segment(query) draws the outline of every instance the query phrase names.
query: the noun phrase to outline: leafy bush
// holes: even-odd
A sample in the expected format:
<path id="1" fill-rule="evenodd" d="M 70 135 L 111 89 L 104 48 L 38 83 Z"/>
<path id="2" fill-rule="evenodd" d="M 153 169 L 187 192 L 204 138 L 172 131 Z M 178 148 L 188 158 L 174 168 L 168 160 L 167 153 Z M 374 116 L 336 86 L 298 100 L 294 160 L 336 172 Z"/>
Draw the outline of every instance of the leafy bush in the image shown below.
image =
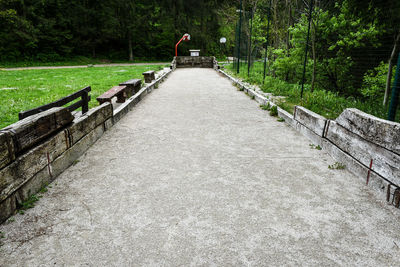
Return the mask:
<path id="1" fill-rule="evenodd" d="M 367 71 L 363 78 L 363 84 L 361 89 L 361 93 L 366 97 L 375 98 L 382 98 L 384 94 L 386 85 L 387 74 L 388 70 L 388 63 L 381 62 L 378 67 L 377 67 L 372 70 Z M 395 73 L 395 71 L 396 67 L 394 67 L 393 73 Z M 393 81 L 394 76 L 393 74 L 392 79 Z"/>

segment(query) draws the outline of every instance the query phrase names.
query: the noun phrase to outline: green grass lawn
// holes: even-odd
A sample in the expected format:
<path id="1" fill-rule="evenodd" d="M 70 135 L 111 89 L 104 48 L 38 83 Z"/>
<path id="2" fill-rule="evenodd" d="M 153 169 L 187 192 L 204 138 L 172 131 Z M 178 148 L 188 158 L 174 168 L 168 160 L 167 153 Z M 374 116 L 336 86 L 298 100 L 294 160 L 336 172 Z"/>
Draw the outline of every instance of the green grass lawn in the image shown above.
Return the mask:
<path id="1" fill-rule="evenodd" d="M 8 68 L 27 67 L 50 66 L 75 66 L 79 65 L 100 64 L 125 63 L 148 63 L 153 61 L 136 59 L 132 62 L 127 60 L 113 60 L 97 58 L 93 58 L 78 56 L 73 58 L 60 61 L 47 62 L 37 61 L 32 61 L 4 62 L 0 62 L 0 68 Z M 165 62 L 163 61 L 155 61 L 153 62 Z"/>
<path id="2" fill-rule="evenodd" d="M 37 70 L 0 71 L 0 98 L 1 102 L 0 109 L 0 129 L 18 121 L 18 113 L 27 110 L 52 102 L 75 92 L 87 86 L 91 86 L 92 90 L 90 94 L 92 99 L 89 105 L 93 107 L 98 105 L 96 98 L 97 97 L 112 87 L 132 78 L 143 79 L 142 73 L 147 70 L 159 70 L 167 66 L 156 65 L 150 66 L 142 66 L 109 67 L 93 68 L 67 69 Z"/>

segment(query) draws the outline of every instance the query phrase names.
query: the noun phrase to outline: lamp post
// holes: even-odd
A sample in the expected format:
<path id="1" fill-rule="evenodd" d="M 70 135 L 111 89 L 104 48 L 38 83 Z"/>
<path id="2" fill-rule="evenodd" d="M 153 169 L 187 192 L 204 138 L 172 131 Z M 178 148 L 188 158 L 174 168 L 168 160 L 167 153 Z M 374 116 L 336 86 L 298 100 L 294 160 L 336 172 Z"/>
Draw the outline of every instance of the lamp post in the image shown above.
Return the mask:
<path id="1" fill-rule="evenodd" d="M 224 54 L 222 53 L 225 52 L 225 48 L 224 50 L 223 48 L 224 51 L 221 50 L 223 49 L 221 47 L 225 47 L 224 46 L 226 42 L 226 38 L 224 37 L 220 38 L 220 51 L 220 52 L 222 55 L 221 56 Z"/>
<path id="2" fill-rule="evenodd" d="M 183 35 L 183 36 L 175 46 L 175 54 L 176 58 L 178 56 L 177 49 L 179 44 L 183 41 L 189 41 L 190 39 L 190 35 L 187 33 Z"/>

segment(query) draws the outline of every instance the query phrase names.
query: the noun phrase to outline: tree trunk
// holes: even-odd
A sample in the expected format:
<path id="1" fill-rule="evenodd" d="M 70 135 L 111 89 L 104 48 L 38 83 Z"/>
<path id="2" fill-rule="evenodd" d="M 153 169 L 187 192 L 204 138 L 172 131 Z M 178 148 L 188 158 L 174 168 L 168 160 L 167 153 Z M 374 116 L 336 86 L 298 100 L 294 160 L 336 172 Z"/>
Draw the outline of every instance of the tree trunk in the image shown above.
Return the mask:
<path id="1" fill-rule="evenodd" d="M 133 61 L 134 60 L 133 55 L 132 40 L 131 34 L 128 34 L 128 41 L 129 57 L 129 61 Z"/>
<path id="2" fill-rule="evenodd" d="M 273 20 L 272 20 L 274 28 L 275 37 L 274 48 L 279 48 L 279 43 L 278 28 L 279 27 L 277 17 L 278 16 L 277 11 L 278 0 L 274 0 L 276 1 L 273 1 Z"/>
<path id="3" fill-rule="evenodd" d="M 291 15 L 292 11 L 291 8 L 291 4 L 289 3 L 287 3 L 288 7 L 288 14 L 287 29 L 286 44 L 286 48 L 287 52 L 289 51 L 290 47 L 290 33 L 289 28 L 291 25 Z"/>
<path id="4" fill-rule="evenodd" d="M 395 56 L 395 53 L 397 48 L 397 44 L 400 38 L 400 33 L 398 33 L 396 38 L 395 41 L 393 49 L 388 63 L 389 63 L 388 72 L 387 76 L 386 85 L 383 103 L 384 107 L 385 106 L 388 104 L 388 100 L 391 89 L 391 83 L 393 67 L 393 60 Z"/>
<path id="5" fill-rule="evenodd" d="M 317 21 L 312 21 L 312 27 L 313 27 L 311 32 L 312 34 L 312 47 L 313 67 L 312 78 L 311 87 L 311 92 L 313 92 L 315 87 L 316 73 L 316 65 L 317 61 L 316 56 L 316 47 L 315 49 L 316 42 L 316 38 L 317 30 L 319 22 L 319 10 L 318 8 L 319 1 L 315 1 L 315 9 L 313 10 L 318 10 L 318 11 L 315 12 L 318 13 L 314 16 L 314 20 L 316 20 Z"/>

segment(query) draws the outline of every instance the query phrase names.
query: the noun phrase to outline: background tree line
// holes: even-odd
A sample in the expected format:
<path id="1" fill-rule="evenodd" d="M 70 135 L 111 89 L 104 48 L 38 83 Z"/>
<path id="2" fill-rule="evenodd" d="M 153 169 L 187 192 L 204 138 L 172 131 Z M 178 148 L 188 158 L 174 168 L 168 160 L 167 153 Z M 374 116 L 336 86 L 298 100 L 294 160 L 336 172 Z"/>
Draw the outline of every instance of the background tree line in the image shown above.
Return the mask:
<path id="1" fill-rule="evenodd" d="M 111 0 L 107 1 L 79 0 L 0 0 L 0 61 L 38 60 L 45 61 L 57 61 L 78 55 L 116 59 L 145 59 L 150 60 L 171 59 L 174 49 L 174 45 L 185 32 L 192 34 L 192 41 L 184 47 L 202 49 L 204 54 L 213 54 L 218 53 L 219 47 L 218 41 L 221 36 L 220 27 L 223 23 L 218 14 L 219 10 L 230 1 L 220 0 Z"/>
<path id="2" fill-rule="evenodd" d="M 399 49 L 400 33 L 400 0 L 369 0 L 365 1 L 347 0 L 314 0 L 309 41 L 306 75 L 306 88 L 312 92 L 317 89 L 333 92 L 346 97 L 352 97 L 358 99 L 377 99 L 387 104 Z M 264 55 L 268 34 L 268 75 L 289 83 L 297 83 L 302 80 L 302 75 L 308 28 L 308 13 L 311 0 L 236 0 L 236 9 L 240 8 L 240 1 L 244 11 L 242 16 L 240 54 L 241 59 L 245 61 L 251 60 L 254 68 Z M 231 27 L 231 31 L 237 33 L 236 40 L 236 49 L 239 45 L 237 41 L 239 28 L 237 24 Z M 237 10 L 231 9 L 230 15 L 239 21 L 239 15 Z M 269 33 L 267 32 L 268 12 L 270 16 L 270 26 Z M 251 40 L 253 46 L 249 47 L 251 29 L 253 34 Z"/>

